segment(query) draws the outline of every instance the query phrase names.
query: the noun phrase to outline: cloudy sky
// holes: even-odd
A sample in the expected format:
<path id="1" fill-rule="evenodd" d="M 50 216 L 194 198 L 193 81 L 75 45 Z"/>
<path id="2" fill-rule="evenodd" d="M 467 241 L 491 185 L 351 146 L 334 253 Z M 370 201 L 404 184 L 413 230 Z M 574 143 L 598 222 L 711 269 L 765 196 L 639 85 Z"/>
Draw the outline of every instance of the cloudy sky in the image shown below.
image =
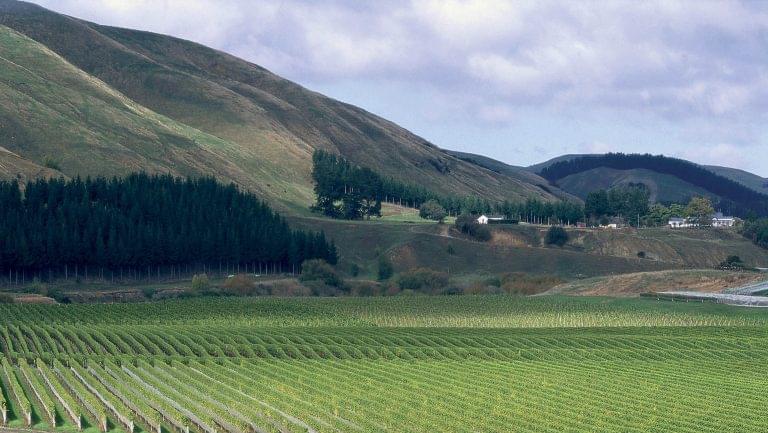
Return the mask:
<path id="1" fill-rule="evenodd" d="M 661 153 L 705 163 L 734 166 L 768 176 L 768 1 L 609 1 L 401 0 L 373 1 L 341 0 L 33 0 L 50 9 L 105 24 L 148 30 L 185 38 L 235 54 L 312 89 L 359 106 L 394 121 L 442 147 L 484 154 L 518 166 L 533 164 L 564 153 L 617 151 Z"/>

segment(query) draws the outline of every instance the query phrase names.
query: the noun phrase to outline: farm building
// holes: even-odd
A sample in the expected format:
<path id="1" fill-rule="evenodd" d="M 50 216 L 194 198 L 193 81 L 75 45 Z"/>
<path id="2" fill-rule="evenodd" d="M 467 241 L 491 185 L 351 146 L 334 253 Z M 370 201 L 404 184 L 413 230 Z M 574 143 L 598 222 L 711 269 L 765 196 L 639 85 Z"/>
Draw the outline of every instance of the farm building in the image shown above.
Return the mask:
<path id="1" fill-rule="evenodd" d="M 736 218 L 732 216 L 724 216 L 721 212 L 717 212 L 712 218 L 711 222 L 711 226 L 716 228 L 729 227 L 733 227 L 736 222 Z M 674 217 L 669 219 L 668 225 L 672 228 L 683 228 L 698 227 L 699 223 L 693 222 L 687 218 Z"/>
<path id="2" fill-rule="evenodd" d="M 712 219 L 712 227 L 734 227 L 736 220 L 736 218 L 732 216 L 724 216 L 722 212 L 717 212 Z"/>
<path id="3" fill-rule="evenodd" d="M 669 219 L 668 224 L 671 228 L 680 228 L 689 227 L 692 225 L 688 223 L 687 218 L 673 217 Z"/>
<path id="4" fill-rule="evenodd" d="M 480 215 L 476 221 L 480 224 L 517 224 L 520 222 L 515 219 L 508 219 L 502 216 L 494 216 Z"/>

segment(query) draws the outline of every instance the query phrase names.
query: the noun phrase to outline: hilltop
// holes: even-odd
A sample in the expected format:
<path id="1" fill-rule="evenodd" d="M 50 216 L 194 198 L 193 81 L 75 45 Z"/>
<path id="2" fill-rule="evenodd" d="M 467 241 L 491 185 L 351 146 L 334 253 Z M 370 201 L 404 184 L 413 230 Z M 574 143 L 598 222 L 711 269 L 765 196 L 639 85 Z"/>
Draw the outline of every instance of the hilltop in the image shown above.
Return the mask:
<path id="1" fill-rule="evenodd" d="M 634 169 L 618 169 L 607 167 L 599 167 L 569 175 L 557 180 L 556 184 L 562 190 L 584 199 L 589 192 L 599 189 L 606 189 L 631 183 L 643 183 L 650 189 L 652 201 L 665 202 L 687 201 L 690 197 L 700 195 L 717 199 L 724 198 L 719 195 L 676 176 L 642 168 Z M 768 194 L 768 179 L 743 170 L 727 167 L 695 164 L 717 175 L 738 183 L 753 191 L 763 194 Z M 602 154 L 565 154 L 526 168 L 530 172 L 538 174 L 543 170 L 558 163 L 575 160 L 580 158 L 602 156 Z"/>
<path id="2" fill-rule="evenodd" d="M 387 120 L 351 105 L 334 100 L 280 77 L 259 66 L 205 46 L 172 37 L 140 31 L 103 26 L 55 13 L 27 2 L 0 0 L 0 88 L 0 144 L 18 158 L 4 158 L 0 176 L 30 178 L 45 175 L 123 175 L 133 171 L 166 172 L 178 175 L 215 175 L 221 180 L 234 182 L 283 208 L 303 213 L 312 199 L 310 172 L 312 151 L 319 148 L 339 153 L 354 163 L 370 167 L 385 176 L 427 187 L 439 193 L 482 196 L 492 200 L 537 198 L 546 201 L 559 200 L 559 195 L 549 192 L 540 178 L 502 173 L 454 157 L 433 144 Z"/>

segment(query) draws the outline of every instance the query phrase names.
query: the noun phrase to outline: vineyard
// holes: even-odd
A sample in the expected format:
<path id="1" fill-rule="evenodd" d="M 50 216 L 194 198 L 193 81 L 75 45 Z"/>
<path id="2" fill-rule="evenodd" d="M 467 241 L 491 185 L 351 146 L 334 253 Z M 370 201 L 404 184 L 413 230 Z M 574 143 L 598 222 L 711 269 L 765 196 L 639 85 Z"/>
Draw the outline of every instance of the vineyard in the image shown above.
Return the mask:
<path id="1" fill-rule="evenodd" d="M 310 299 L 200 299 L 136 304 L 82 305 L 0 305 L 0 406 L 3 427 L 55 431 L 183 433 L 499 431 L 503 432 L 672 432 L 764 432 L 768 424 L 763 412 L 767 402 L 768 377 L 761 374 L 768 357 L 768 311 L 710 304 L 591 298 L 541 297 L 421 297 Z"/>

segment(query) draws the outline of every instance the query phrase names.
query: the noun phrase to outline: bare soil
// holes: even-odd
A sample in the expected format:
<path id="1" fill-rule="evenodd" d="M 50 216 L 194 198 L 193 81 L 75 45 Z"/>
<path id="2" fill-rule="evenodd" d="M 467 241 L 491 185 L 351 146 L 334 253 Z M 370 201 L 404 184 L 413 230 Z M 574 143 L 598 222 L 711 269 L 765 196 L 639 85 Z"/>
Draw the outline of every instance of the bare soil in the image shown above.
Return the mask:
<path id="1" fill-rule="evenodd" d="M 743 272 L 712 270 L 666 270 L 664 271 L 631 273 L 627 274 L 593 278 L 575 281 L 556 286 L 546 293 L 557 293 L 588 296 L 634 296 L 641 293 L 680 290 L 708 293 L 720 292 L 725 289 L 750 284 L 765 278 L 764 274 L 749 272 Z"/>

